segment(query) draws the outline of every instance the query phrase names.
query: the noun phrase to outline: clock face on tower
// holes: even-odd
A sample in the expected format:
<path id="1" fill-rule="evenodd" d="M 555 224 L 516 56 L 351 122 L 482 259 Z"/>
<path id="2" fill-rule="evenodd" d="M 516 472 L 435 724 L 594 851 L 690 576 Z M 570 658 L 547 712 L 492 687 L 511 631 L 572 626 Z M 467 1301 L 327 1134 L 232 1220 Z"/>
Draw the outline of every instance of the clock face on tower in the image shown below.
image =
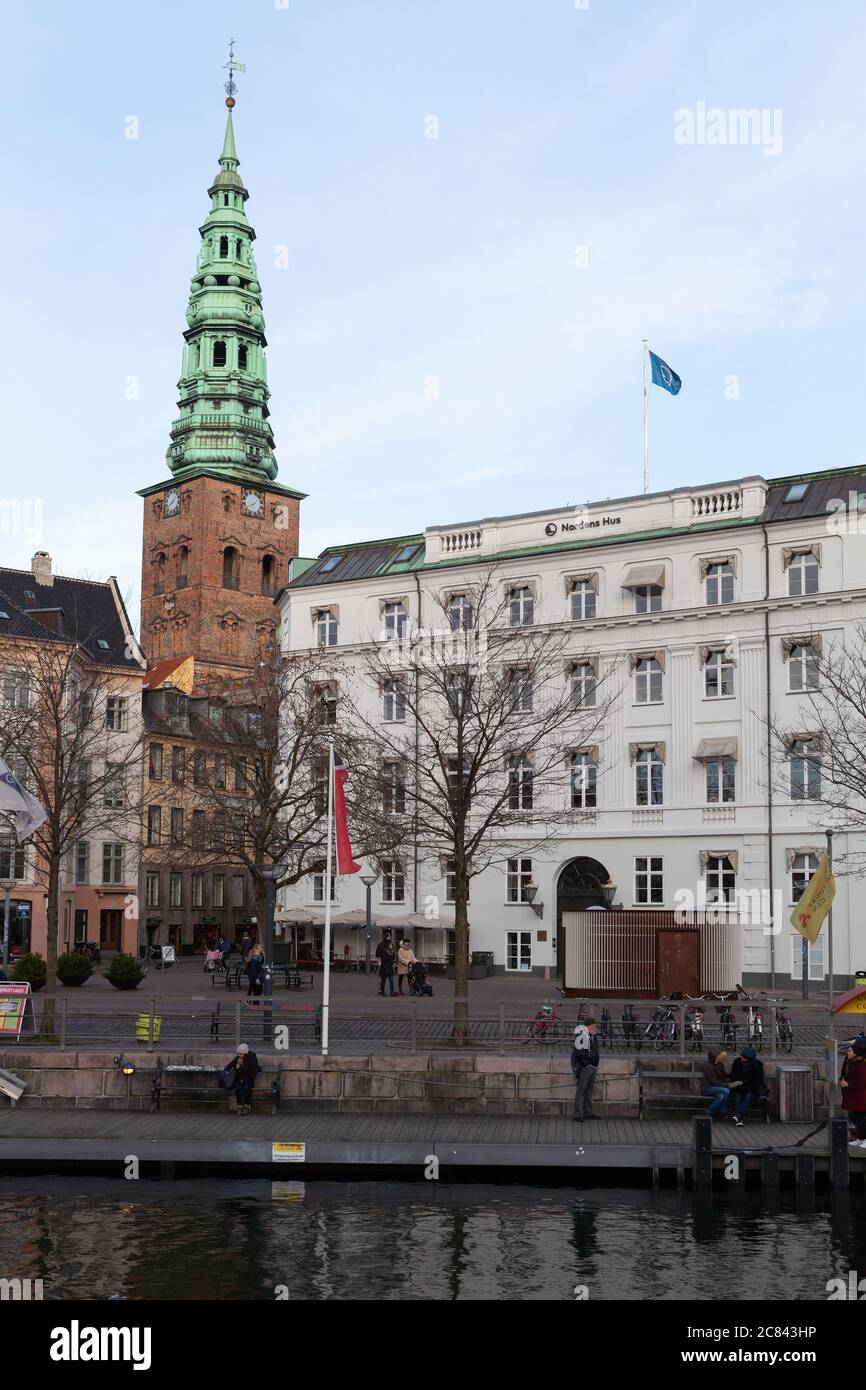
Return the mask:
<path id="1" fill-rule="evenodd" d="M 264 517 L 264 493 L 254 490 L 248 489 L 243 491 L 241 499 L 241 510 L 244 515 L 257 518 Z"/>
<path id="2" fill-rule="evenodd" d="M 164 500 L 164 515 L 170 517 L 178 514 L 181 506 L 181 497 L 179 489 L 173 488 L 166 492 Z"/>

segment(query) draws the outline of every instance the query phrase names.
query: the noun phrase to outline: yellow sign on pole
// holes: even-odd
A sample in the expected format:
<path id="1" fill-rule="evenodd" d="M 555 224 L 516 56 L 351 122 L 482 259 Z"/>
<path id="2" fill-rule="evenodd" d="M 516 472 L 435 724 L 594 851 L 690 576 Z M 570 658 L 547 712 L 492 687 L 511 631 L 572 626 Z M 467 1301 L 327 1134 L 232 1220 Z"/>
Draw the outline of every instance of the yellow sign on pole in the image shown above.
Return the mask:
<path id="1" fill-rule="evenodd" d="M 829 868 L 828 855 L 824 852 L 815 873 L 808 883 L 800 899 L 792 911 L 790 921 L 795 930 L 812 945 L 816 942 L 823 922 L 831 908 L 836 890 L 835 880 Z"/>

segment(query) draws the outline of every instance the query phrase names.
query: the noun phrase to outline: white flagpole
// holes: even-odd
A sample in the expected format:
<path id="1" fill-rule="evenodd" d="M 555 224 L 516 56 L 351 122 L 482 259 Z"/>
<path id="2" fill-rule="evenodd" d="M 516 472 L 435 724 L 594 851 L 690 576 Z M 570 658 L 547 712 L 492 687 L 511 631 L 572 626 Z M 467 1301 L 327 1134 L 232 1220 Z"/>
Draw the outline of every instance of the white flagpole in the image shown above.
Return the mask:
<path id="1" fill-rule="evenodd" d="M 329 743 L 328 825 L 327 830 L 327 858 L 325 882 L 325 918 L 323 954 L 322 1049 L 322 1056 L 328 1056 L 329 1030 L 330 957 L 331 953 L 331 902 L 333 815 L 333 794 L 335 770 L 334 748 L 333 737 Z"/>
<path id="2" fill-rule="evenodd" d="M 646 495 L 649 490 L 648 455 L 648 340 L 644 337 L 643 342 L 643 491 Z"/>

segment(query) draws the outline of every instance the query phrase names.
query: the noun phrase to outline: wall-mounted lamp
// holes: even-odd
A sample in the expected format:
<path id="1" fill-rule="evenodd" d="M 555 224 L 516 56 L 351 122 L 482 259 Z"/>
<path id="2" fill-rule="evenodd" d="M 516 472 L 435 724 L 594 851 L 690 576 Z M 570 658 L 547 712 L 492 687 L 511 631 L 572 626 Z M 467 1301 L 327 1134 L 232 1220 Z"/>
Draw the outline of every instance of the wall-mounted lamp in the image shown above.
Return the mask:
<path id="1" fill-rule="evenodd" d="M 531 878 L 524 886 L 525 900 L 537 917 L 543 920 L 544 904 L 534 902 L 538 892 L 538 886 Z"/>

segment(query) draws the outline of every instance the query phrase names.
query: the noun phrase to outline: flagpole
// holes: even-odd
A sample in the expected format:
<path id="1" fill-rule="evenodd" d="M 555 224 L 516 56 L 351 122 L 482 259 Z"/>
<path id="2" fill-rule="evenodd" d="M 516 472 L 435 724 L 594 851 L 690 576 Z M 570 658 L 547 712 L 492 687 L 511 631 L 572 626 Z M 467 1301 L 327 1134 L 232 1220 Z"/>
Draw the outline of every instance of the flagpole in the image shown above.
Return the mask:
<path id="1" fill-rule="evenodd" d="M 644 337 L 643 342 L 643 493 L 648 495 L 649 487 L 648 460 L 648 340 Z"/>
<path id="2" fill-rule="evenodd" d="M 833 1033 L 833 909 L 832 898 L 827 920 L 828 962 L 828 1032 L 827 1055 L 828 1111 L 829 1119 L 833 1120 L 835 1112 L 835 1089 L 837 1070 L 837 1049 Z M 828 880 L 832 882 L 833 852 L 832 842 L 834 830 L 826 830 L 828 870 Z"/>
<path id="3" fill-rule="evenodd" d="M 333 799 L 335 768 L 333 737 L 329 739 L 328 818 L 327 835 L 327 859 L 325 883 L 325 918 L 323 954 L 322 1049 L 322 1056 L 328 1055 L 329 1029 L 330 960 L 331 952 L 331 895 L 332 873 Z"/>

